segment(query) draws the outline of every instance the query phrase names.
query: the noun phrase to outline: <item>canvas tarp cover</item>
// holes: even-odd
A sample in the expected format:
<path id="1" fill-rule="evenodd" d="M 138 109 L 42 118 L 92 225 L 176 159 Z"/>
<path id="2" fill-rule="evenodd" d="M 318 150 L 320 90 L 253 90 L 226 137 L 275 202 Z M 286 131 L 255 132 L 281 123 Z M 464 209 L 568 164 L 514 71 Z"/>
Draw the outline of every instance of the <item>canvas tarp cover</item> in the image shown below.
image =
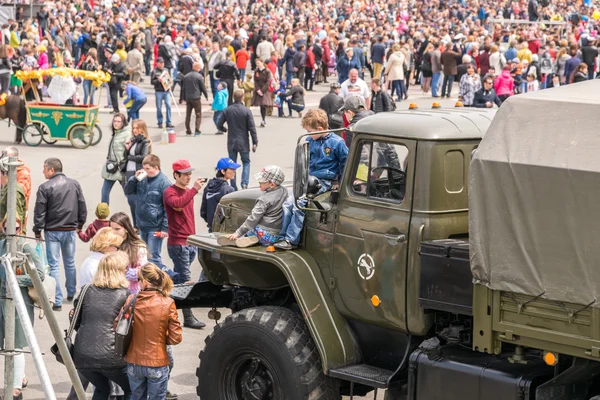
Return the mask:
<path id="1" fill-rule="evenodd" d="M 472 159 L 469 175 L 469 214 L 471 267 L 475 282 L 483 284 L 492 289 L 536 296 L 559 301 L 587 305 L 600 297 L 600 79 L 510 98 L 499 110 Z M 594 303 L 592 307 L 600 307 L 600 301 Z"/>

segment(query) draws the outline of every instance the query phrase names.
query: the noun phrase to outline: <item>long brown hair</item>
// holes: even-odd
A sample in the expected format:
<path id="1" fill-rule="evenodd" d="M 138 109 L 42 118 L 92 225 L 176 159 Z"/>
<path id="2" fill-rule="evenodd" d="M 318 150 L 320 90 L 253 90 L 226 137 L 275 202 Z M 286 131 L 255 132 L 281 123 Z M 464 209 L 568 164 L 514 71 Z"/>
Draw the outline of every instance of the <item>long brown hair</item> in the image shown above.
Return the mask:
<path id="1" fill-rule="evenodd" d="M 128 256 L 130 265 L 136 265 L 138 260 L 138 251 L 141 246 L 146 247 L 145 243 L 141 239 L 135 231 L 133 225 L 129 216 L 122 212 L 117 212 L 111 216 L 109 221 L 117 224 L 121 226 L 125 229 L 127 235 L 120 247 L 120 250 L 124 251 Z"/>
<path id="2" fill-rule="evenodd" d="M 171 279 L 168 274 L 152 263 L 148 263 L 140 268 L 138 272 L 138 277 L 139 281 L 143 281 L 147 283 L 153 287 L 159 290 L 164 297 L 168 297 L 173 287 L 173 283 Z"/>
<path id="3" fill-rule="evenodd" d="M 145 121 L 141 119 L 137 119 L 132 122 L 132 130 L 135 125 L 137 125 L 138 129 L 141 133 L 149 142 L 149 148 L 150 154 L 152 151 L 152 141 L 149 136 L 148 129 L 147 125 Z"/>

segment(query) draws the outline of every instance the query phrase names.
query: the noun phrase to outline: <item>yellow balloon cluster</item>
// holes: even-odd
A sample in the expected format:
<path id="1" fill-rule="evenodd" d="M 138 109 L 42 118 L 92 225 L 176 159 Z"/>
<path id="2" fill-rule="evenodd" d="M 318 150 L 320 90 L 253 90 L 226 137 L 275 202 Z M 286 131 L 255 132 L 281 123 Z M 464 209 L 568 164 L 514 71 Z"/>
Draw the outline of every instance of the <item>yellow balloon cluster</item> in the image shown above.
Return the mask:
<path id="1" fill-rule="evenodd" d="M 64 77 L 79 77 L 85 80 L 90 80 L 95 87 L 99 87 L 104 83 L 110 81 L 111 75 L 103 71 L 90 71 L 67 68 L 51 68 L 53 69 L 26 71 L 17 71 L 15 75 L 19 79 L 23 81 L 33 79 L 41 80 L 45 76 L 54 76 L 58 75 Z"/>

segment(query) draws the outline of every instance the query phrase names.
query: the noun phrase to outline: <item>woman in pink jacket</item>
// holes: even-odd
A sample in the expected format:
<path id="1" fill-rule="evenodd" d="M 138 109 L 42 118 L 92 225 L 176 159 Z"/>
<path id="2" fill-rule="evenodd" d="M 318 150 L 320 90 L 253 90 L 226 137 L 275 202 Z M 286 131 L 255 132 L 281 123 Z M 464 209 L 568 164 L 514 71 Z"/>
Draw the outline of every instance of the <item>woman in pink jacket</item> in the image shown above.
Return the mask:
<path id="1" fill-rule="evenodd" d="M 506 65 L 503 69 L 501 74 L 497 78 L 494 85 L 494 88 L 500 100 L 503 102 L 509 97 L 514 94 L 514 83 L 510 73 L 510 66 Z"/>

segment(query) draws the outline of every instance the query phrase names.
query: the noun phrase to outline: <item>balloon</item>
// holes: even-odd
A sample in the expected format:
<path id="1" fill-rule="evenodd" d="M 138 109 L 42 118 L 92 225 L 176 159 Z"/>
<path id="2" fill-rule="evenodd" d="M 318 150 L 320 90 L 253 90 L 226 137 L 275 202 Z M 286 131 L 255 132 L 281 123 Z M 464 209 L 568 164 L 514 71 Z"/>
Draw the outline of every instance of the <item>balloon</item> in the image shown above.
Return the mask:
<path id="1" fill-rule="evenodd" d="M 593 19 L 596 21 L 598 21 L 600 18 L 600 10 L 595 10 L 592 15 Z"/>
<path id="2" fill-rule="evenodd" d="M 164 22 L 166 18 L 164 14 L 159 17 L 160 22 Z"/>

